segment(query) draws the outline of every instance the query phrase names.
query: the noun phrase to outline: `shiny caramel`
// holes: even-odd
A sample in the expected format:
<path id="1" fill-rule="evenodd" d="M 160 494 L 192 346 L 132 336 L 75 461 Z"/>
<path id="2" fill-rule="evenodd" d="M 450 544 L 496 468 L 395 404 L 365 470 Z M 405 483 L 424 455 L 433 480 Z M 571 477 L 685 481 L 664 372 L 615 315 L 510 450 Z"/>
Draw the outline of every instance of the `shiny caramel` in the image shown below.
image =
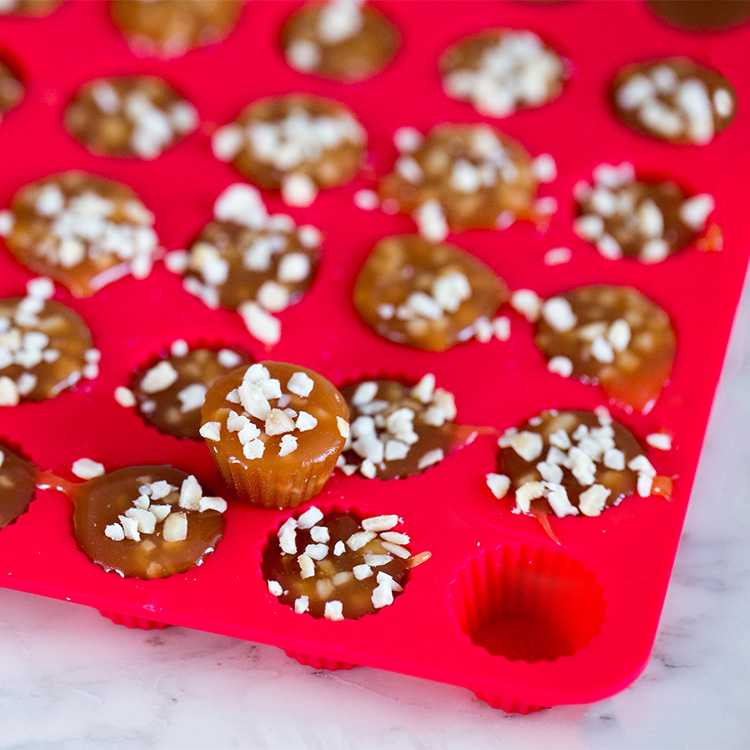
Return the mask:
<path id="1" fill-rule="evenodd" d="M 304 113 L 312 118 L 327 117 L 349 120 L 355 137 L 325 148 L 318 154 L 288 167 L 281 167 L 257 152 L 249 139 L 245 138 L 243 144 L 232 160 L 233 165 L 254 184 L 267 189 L 278 189 L 290 174 L 306 177 L 319 188 L 330 188 L 348 183 L 358 171 L 364 154 L 365 134 L 348 108 L 332 100 L 305 94 L 290 94 L 285 96 L 268 97 L 252 103 L 239 116 L 236 123 L 242 130 L 255 123 L 265 123 L 277 125 L 296 112 Z"/>
<path id="2" fill-rule="evenodd" d="M 400 40 L 397 29 L 386 16 L 377 9 L 363 4 L 361 8 L 361 26 L 355 33 L 333 42 L 323 39 L 318 29 L 322 15 L 330 3 L 308 3 L 291 16 L 282 29 L 281 43 L 289 64 L 300 71 L 339 81 L 360 81 L 375 75 L 389 63 L 398 51 Z M 295 56 L 295 45 L 306 45 L 318 52 L 309 60 Z"/>
<path id="3" fill-rule="evenodd" d="M 413 183 L 397 171 L 385 177 L 380 187 L 381 198 L 385 201 L 393 201 L 401 212 L 411 214 L 429 201 L 437 201 L 450 229 L 495 228 L 502 214 L 508 214 L 511 223 L 514 218 L 526 219 L 531 217 L 539 183 L 533 173 L 531 157 L 521 145 L 489 125 L 459 125 L 448 124 L 437 126 L 427 134 L 422 144 L 409 156 L 415 160 L 420 169 L 422 177 Z M 484 165 L 494 163 L 496 157 L 487 155 L 486 142 L 492 141 L 495 154 L 503 153 L 504 167 L 488 184 L 481 183 L 472 191 L 457 189 L 452 179 L 457 162 L 467 162 L 481 171 Z"/>
<path id="4" fill-rule="evenodd" d="M 647 135 L 674 143 L 689 144 L 694 142 L 685 128 L 673 136 L 667 136 L 649 125 L 648 121 L 639 116 L 639 108 L 625 108 L 618 103 L 618 92 L 635 77 L 648 76 L 656 68 L 667 68 L 672 71 L 678 86 L 687 81 L 701 81 L 709 98 L 713 102 L 717 91 L 724 91 L 728 95 L 731 106 L 731 113 L 719 112 L 714 104 L 712 108 L 713 128 L 714 134 L 723 131 L 733 120 L 737 111 L 737 95 L 731 83 L 717 71 L 697 63 L 687 58 L 675 57 L 631 64 L 619 71 L 610 88 L 610 100 L 619 118 L 628 126 Z M 654 98 L 671 109 L 678 105 L 679 87 L 673 90 L 657 92 Z"/>
<path id="5" fill-rule="evenodd" d="M 499 449 L 497 460 L 498 471 L 511 479 L 511 487 L 516 490 L 526 483 L 542 481 L 542 476 L 536 465 L 547 457 L 551 447 L 550 436 L 562 429 L 570 438 L 582 424 L 592 430 L 601 427 L 599 418 L 592 412 L 576 410 L 563 412 L 547 411 L 519 426 L 518 432 L 529 432 L 542 436 L 543 446 L 540 456 L 530 461 L 526 460 L 510 446 Z M 630 461 L 644 452 L 631 432 L 617 421 L 612 421 L 615 448 L 624 454 L 624 469 L 618 470 L 609 468 L 597 461 L 594 482 L 608 489 L 610 493 L 605 502 L 605 507 L 617 506 L 623 499 L 636 493 L 638 473 L 627 466 Z M 580 503 L 580 495 L 589 488 L 578 481 L 569 468 L 562 467 L 562 479 L 559 483 L 565 488 L 570 503 L 578 509 Z M 531 501 L 531 508 L 545 512 L 553 512 L 546 497 L 540 497 Z"/>
<path id="6" fill-rule="evenodd" d="M 187 473 L 169 466 L 137 466 L 120 469 L 73 487 L 70 492 L 74 504 L 73 531 L 79 547 L 89 559 L 109 572 L 115 572 L 124 577 L 151 578 L 162 578 L 187 571 L 203 562 L 207 555 L 213 552 L 223 535 L 225 523 L 223 515 L 215 510 L 185 510 L 178 505 L 182 483 L 189 477 Z M 188 533 L 184 541 L 167 541 L 162 537 L 163 522 L 157 523 L 155 533 L 141 535 L 140 542 L 129 539 L 114 540 L 105 535 L 105 529 L 133 506 L 133 502 L 139 497 L 139 487 L 162 480 L 175 487 L 166 497 L 152 501 L 153 506 L 167 504 L 173 506 L 172 512 L 182 512 L 187 515 Z"/>
<path id="7" fill-rule="evenodd" d="M 255 505 L 278 508 L 295 506 L 319 492 L 332 472 L 345 442 L 345 434 L 348 430 L 348 410 L 342 394 L 324 377 L 306 368 L 289 363 L 261 362 L 261 366 L 267 368 L 271 378 L 279 381 L 283 398 L 283 407 L 277 399 L 268 399 L 271 408 L 292 410 L 291 420 L 296 421 L 302 411 L 317 419 L 315 428 L 304 431 L 297 429 L 282 434 L 270 435 L 266 433 L 265 421 L 249 414 L 241 404 L 228 399 L 242 384 L 248 368 L 239 368 L 218 379 L 209 390 L 202 411 L 202 424 L 219 423 L 219 440 L 205 440 L 225 480 L 243 500 Z M 239 431 L 229 431 L 227 420 L 231 413 L 247 417 L 260 432 L 256 439 L 263 443 L 263 455 L 256 458 L 247 458 Z M 291 392 L 287 385 L 296 373 L 303 373 L 314 382 L 309 396 L 301 396 Z M 298 443 L 293 451 L 281 456 L 282 442 L 286 436 L 294 437 Z"/>
<path id="8" fill-rule="evenodd" d="M 220 356 L 220 350 L 200 347 L 189 350 L 186 354 L 172 353 L 158 358 L 134 373 L 129 386 L 136 398 L 136 410 L 146 423 L 151 425 L 163 433 L 182 439 L 202 440 L 200 433 L 202 403 L 184 408 L 186 401 L 179 396 L 188 388 L 203 388 L 206 392 L 217 379 L 236 367 L 251 362 L 248 356 L 233 349 L 225 349 Z M 146 392 L 142 386 L 144 378 L 151 369 L 163 362 L 168 363 L 177 374 L 176 380 L 169 386 L 156 392 Z M 227 364 L 221 362 L 222 356 L 227 356 Z"/>
<path id="9" fill-rule="evenodd" d="M 193 48 L 220 41 L 233 29 L 239 17 L 243 4 L 241 0 L 113 0 L 111 4 L 112 19 L 135 49 L 162 56 L 175 56 Z"/>
<path id="10" fill-rule="evenodd" d="M 20 515 L 26 511 L 35 494 L 36 480 L 38 471 L 35 465 L 5 444 L 0 441 L 0 529 L 14 522 Z"/>
<path id="11" fill-rule="evenodd" d="M 91 151 L 99 155 L 152 159 L 179 141 L 197 125 L 197 115 L 194 108 L 180 97 L 165 80 L 154 76 L 129 76 L 94 80 L 81 87 L 65 111 L 64 124 L 69 133 Z M 159 124 L 168 130 L 155 140 L 149 128 L 153 128 L 153 121 L 143 127 L 141 119 L 159 117 Z"/>
<path id="12" fill-rule="evenodd" d="M 355 283 L 354 305 L 364 320 L 380 335 L 392 341 L 431 351 L 442 351 L 470 338 L 476 333 L 475 326 L 480 318 L 491 319 L 508 296 L 507 286 L 488 266 L 455 246 L 431 242 L 418 236 L 398 236 L 387 238 L 379 242 L 368 257 Z M 433 318 L 409 310 L 406 304 L 413 293 L 423 293 L 432 296 L 435 283 L 440 279 L 455 273 L 463 275 L 470 288 L 470 297 L 455 300 L 452 310 L 442 310 L 439 317 Z"/>
<path id="13" fill-rule="evenodd" d="M 312 529 L 297 529 L 296 534 L 296 554 L 285 554 L 277 538 L 273 536 L 263 557 L 262 568 L 264 579 L 268 582 L 276 582 L 283 591 L 278 597 L 279 601 L 293 607 L 300 596 L 308 597 L 308 613 L 315 618 L 324 618 L 326 601 L 341 601 L 344 619 L 356 619 L 378 611 L 372 601 L 372 594 L 378 584 L 377 572 L 389 574 L 400 588 L 406 587 L 411 561 L 393 555 L 385 548 L 379 535 L 358 550 L 353 550 L 345 543 L 352 535 L 362 531 L 362 517 L 354 511 L 327 513 L 313 528 L 328 530 L 329 539 L 326 543 L 330 549 L 325 559 L 315 562 L 315 575 L 303 579 L 300 574 L 299 555 L 305 552 L 308 545 L 317 543 L 311 536 Z M 372 567 L 373 575 L 358 581 L 352 572 L 353 567 L 365 563 L 365 555 L 387 555 L 391 559 L 384 564 Z M 337 542 L 342 542 L 344 549 L 343 554 L 337 555 L 333 552 Z M 398 596 L 400 592 L 393 590 L 393 597 Z"/>
<path id="14" fill-rule="evenodd" d="M 418 440 L 409 445 L 408 454 L 402 458 L 389 458 L 375 464 L 375 476 L 380 480 L 400 479 L 424 472 L 429 466 L 419 465 L 431 451 L 439 450 L 446 457 L 457 444 L 457 432 L 452 413 L 443 411 L 437 420 L 430 418 L 436 407 L 433 399 L 426 403 L 413 393 L 413 388 L 396 380 L 375 379 L 361 381 L 342 387 L 341 391 L 347 403 L 352 425 L 361 417 L 372 417 L 375 421 L 375 428 L 378 439 L 385 445 L 398 437 L 388 430 L 388 418 L 399 409 L 409 409 L 414 413 L 413 431 Z M 339 465 L 361 469 L 363 458 L 349 445 L 344 451 Z M 362 383 L 373 383 L 378 386 L 374 396 L 367 404 L 357 405 L 355 396 Z M 441 419 L 445 419 L 442 424 L 437 424 Z"/>
<path id="15" fill-rule="evenodd" d="M 608 395 L 615 400 L 640 411 L 649 408 L 669 380 L 676 349 L 675 333 L 667 313 L 635 289 L 602 285 L 594 285 L 576 289 L 559 296 L 568 302 L 577 320 L 572 329 L 564 332 L 555 329 L 543 319 L 539 321 L 535 342 L 546 358 L 565 357 L 572 363 L 572 375 L 592 384 L 600 384 Z M 595 337 L 606 335 L 606 329 L 619 320 L 625 320 L 631 330 L 630 339 L 625 349 L 621 351 L 614 350 L 612 362 L 600 362 L 592 354 L 592 342 Z"/>
<path id="16" fill-rule="evenodd" d="M 149 271 L 152 256 L 157 248 L 157 240 L 153 228 L 154 218 L 132 190 L 124 184 L 83 172 L 70 171 L 42 179 L 26 186 L 17 193 L 10 208 L 15 221 L 6 241 L 9 248 L 20 262 L 36 272 L 56 279 L 78 297 L 90 296 L 107 284 L 131 272 L 133 260 L 139 255 L 146 263 L 145 272 Z M 72 201 L 78 205 L 79 200 L 91 201 L 107 207 L 107 215 L 99 225 L 101 231 L 94 240 L 72 230 L 72 238 L 66 228 L 65 239 L 73 239 L 77 250 L 71 258 L 55 223 L 62 214 L 70 214 Z M 116 250 L 103 244 L 105 224 L 128 236 L 127 246 Z M 48 196 L 61 196 L 62 204 L 56 199 L 52 208 L 45 205 Z"/>
<path id="17" fill-rule="evenodd" d="M 48 343 L 33 358 L 20 362 L 16 359 L 9 364 L 0 365 L 0 378 L 8 378 L 16 384 L 21 400 L 39 401 L 54 397 L 73 386 L 83 377 L 87 362 L 87 353 L 92 349 L 92 337 L 87 325 L 77 313 L 61 303 L 51 300 L 37 301 L 38 311 L 30 318 L 18 314 L 32 298 L 8 298 L 0 300 L 0 321 L 8 320 L 8 327 L 0 336 L 0 356 L 9 351 L 15 356 L 18 350 L 17 345 L 29 335 L 35 336 L 41 333 Z"/>

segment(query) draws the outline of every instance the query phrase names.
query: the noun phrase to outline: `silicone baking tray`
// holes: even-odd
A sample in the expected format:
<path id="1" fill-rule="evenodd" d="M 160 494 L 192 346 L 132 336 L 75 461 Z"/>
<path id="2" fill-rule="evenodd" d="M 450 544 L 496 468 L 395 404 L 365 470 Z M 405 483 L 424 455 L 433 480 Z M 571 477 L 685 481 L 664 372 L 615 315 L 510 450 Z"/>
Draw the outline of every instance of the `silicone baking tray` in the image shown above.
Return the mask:
<path id="1" fill-rule="evenodd" d="M 671 453 L 647 453 L 660 474 L 677 476 L 673 500 L 633 497 L 596 518 L 550 518 L 561 545 L 552 542 L 534 519 L 511 514 L 511 502 L 494 500 L 483 477 L 495 467 L 496 438 L 484 435 L 420 476 L 386 483 L 336 474 L 313 504 L 401 515 L 415 551 L 433 552 L 392 607 L 357 621 L 333 622 L 297 615 L 268 593 L 258 567 L 263 545 L 287 515 L 230 504 L 225 538 L 201 568 L 163 580 L 124 580 L 90 563 L 71 537 L 71 502 L 60 492 L 39 490 L 27 513 L 0 533 L 0 580 L 4 586 L 90 605 L 129 625 L 173 624 L 275 645 L 316 667 L 373 666 L 464 686 L 497 707 L 522 712 L 556 704 L 590 702 L 615 693 L 636 678 L 649 658 L 750 249 L 750 214 L 742 203 L 750 166 L 750 77 L 746 65 L 750 26 L 704 36 L 677 31 L 651 15 L 644 3 L 394 2 L 383 6 L 402 31 L 403 46 L 395 62 L 376 78 L 353 86 L 325 82 L 293 72 L 284 63 L 277 42 L 281 24 L 298 4 L 253 1 L 225 42 L 169 61 L 136 58 L 111 22 L 105 3 L 69 1 L 47 19 L 0 19 L 0 50 L 16 63 L 27 86 L 26 99 L 0 123 L 0 205 L 7 206 L 20 186 L 54 172 L 77 167 L 129 183 L 156 214 L 158 235 L 167 250 L 185 247 L 209 218 L 214 198 L 239 175 L 211 156 L 210 133 L 259 96 L 305 90 L 341 100 L 355 111 L 369 132 L 369 163 L 352 185 L 322 193 L 310 209 L 286 209 L 274 193 L 266 196 L 269 207 L 321 228 L 326 233 L 319 275 L 303 301 L 283 313 L 283 340 L 268 354 L 248 335 L 236 313 L 209 310 L 183 290 L 179 279 L 159 264 L 147 280 L 124 279 L 81 301 L 58 288 L 56 297 L 84 315 L 102 352 L 100 377 L 48 402 L 25 404 L 0 411 L 0 435 L 20 446 L 41 467 L 65 476 L 74 460 L 85 455 L 113 468 L 140 463 L 168 463 L 193 472 L 214 492 L 222 487 L 205 445 L 163 436 L 114 401 L 113 392 L 129 373 L 177 338 L 242 346 L 256 356 L 305 364 L 339 383 L 360 375 L 394 374 L 415 379 L 428 371 L 457 396 L 458 422 L 505 429 L 547 408 L 591 408 L 604 402 L 599 389 L 547 373 L 528 324 L 513 312 L 510 341 L 470 342 L 438 355 L 407 349 L 375 337 L 355 315 L 350 301 L 354 277 L 378 238 L 414 230 L 410 218 L 356 209 L 351 196 L 390 169 L 396 154 L 391 134 L 403 124 L 425 130 L 439 122 L 481 122 L 473 108 L 443 96 L 435 64 L 441 51 L 456 39 L 487 27 L 531 28 L 570 59 L 573 73 L 560 98 L 539 109 L 517 113 L 497 124 L 532 153 L 554 154 L 560 177 L 542 193 L 556 197 L 560 206 L 546 231 L 524 223 L 503 231 L 471 231 L 449 238 L 487 263 L 513 288 L 530 288 L 545 296 L 587 283 L 617 283 L 638 288 L 668 311 L 677 331 L 678 349 L 671 383 L 648 416 L 611 411 L 641 438 L 661 428 L 675 436 Z M 573 186 L 601 162 L 633 161 L 639 173 L 673 179 L 692 191 L 713 194 L 725 249 L 707 254 L 692 247 L 656 266 L 606 260 L 572 233 Z M 94 157 L 73 141 L 61 127 L 63 108 L 78 86 L 96 76 L 128 73 L 160 74 L 198 106 L 203 126 L 179 145 L 151 163 Z M 736 121 L 707 147 L 673 146 L 642 137 L 618 123 L 606 104 L 606 86 L 622 64 L 683 53 L 722 71 L 737 89 L 740 105 Z M 478 613 L 503 601 L 513 648 L 495 656 L 472 642 Z M 0 247 L 0 295 L 20 294 L 31 275 Z M 572 248 L 571 262 L 545 266 L 544 252 L 559 245 Z"/>

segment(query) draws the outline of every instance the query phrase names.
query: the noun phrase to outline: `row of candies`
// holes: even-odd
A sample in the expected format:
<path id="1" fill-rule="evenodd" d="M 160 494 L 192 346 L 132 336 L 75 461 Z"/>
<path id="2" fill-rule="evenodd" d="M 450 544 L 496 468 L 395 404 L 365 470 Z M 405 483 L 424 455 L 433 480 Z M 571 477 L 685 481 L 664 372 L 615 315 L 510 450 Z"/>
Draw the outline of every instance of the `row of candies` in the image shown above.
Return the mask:
<path id="1" fill-rule="evenodd" d="M 309 465 L 309 453 L 337 457 L 342 471 L 386 479 L 420 472 L 437 463 L 465 437 L 456 425 L 454 400 L 428 376 L 412 387 L 389 380 L 354 383 L 343 398 L 330 384 L 317 384 L 337 406 L 306 402 L 319 375 L 301 369 L 283 377 L 229 349 L 191 351 L 178 341 L 169 356 L 135 376 L 132 389 L 120 389 L 118 397 L 166 433 L 187 420 L 206 439 L 226 479 L 238 492 L 272 507 L 294 506 L 319 490 L 334 464 L 311 476 L 299 476 L 299 465 Z M 477 260 L 442 241 L 450 229 L 502 226 L 538 214 L 537 184 L 555 177 L 549 156 L 532 160 L 520 146 L 487 125 L 438 127 L 425 137 L 409 128 L 396 134 L 400 157 L 378 195 L 360 194 L 358 203 L 413 213 L 423 236 L 383 239 L 369 258 L 356 285 L 355 302 L 364 319 L 388 339 L 437 351 L 469 338 L 508 337 L 508 320 L 494 315 L 509 296 L 503 282 Z M 23 262 L 85 296 L 127 272 L 147 275 L 158 246 L 151 214 L 127 187 L 82 173 L 66 173 L 23 188 L 1 222 L 9 247 Z M 596 412 L 546 412 L 500 438 L 502 473 L 487 476 L 491 491 L 500 498 L 514 486 L 517 511 L 594 516 L 633 493 L 669 492 L 632 435 L 601 409 Z M 185 286 L 211 306 L 238 309 L 254 335 L 270 346 L 281 336 L 275 314 L 299 298 L 310 283 L 318 259 L 319 231 L 266 211 L 257 190 L 234 185 L 217 200 L 215 216 L 186 255 L 171 254 L 170 267 L 185 274 Z M 669 377 L 676 342 L 667 315 L 635 290 L 599 286 L 582 289 L 544 301 L 525 291 L 513 295 L 514 306 L 538 324 L 537 341 L 554 372 L 602 383 L 613 398 L 646 410 Z M 279 188 L 288 204 L 307 205 L 319 189 L 349 181 L 361 162 L 366 136 L 353 115 L 338 104 L 303 95 L 259 101 L 214 135 L 214 152 L 262 187 Z M 299 611 L 313 611 L 332 620 L 344 616 L 338 587 L 371 578 L 370 607 L 381 608 L 400 590 L 406 574 L 383 566 L 411 558 L 393 517 L 363 520 L 335 541 L 311 509 L 279 529 L 279 557 L 307 587 L 299 590 L 268 572 L 269 589 Z M 162 554 L 189 548 L 193 566 L 216 544 L 216 531 L 188 533 L 188 514 L 208 519 L 225 511 L 223 499 L 203 496 L 194 478 L 160 479 L 139 472 L 119 495 L 110 490 L 122 477 L 107 478 L 110 522 L 87 554 L 109 570 L 148 578 L 177 572 Z M 598 168 L 593 185 L 579 186 L 576 230 L 609 258 L 633 255 L 652 263 L 697 240 L 713 207 L 710 196 L 685 196 L 675 185 L 638 182 L 630 165 Z M 37 280 L 25 298 L 5 301 L 0 397 L 5 404 L 48 397 L 97 372 L 97 356 L 82 320 L 50 298 L 51 286 Z M 565 62 L 531 32 L 484 33 L 449 50 L 441 62 L 447 93 L 472 102 L 483 113 L 501 117 L 521 106 L 536 106 L 560 94 L 566 74 Z M 732 119 L 737 104 L 731 86 L 716 73 L 682 59 L 640 65 L 624 71 L 613 90 L 613 102 L 625 121 L 652 135 L 679 142 L 706 143 Z M 152 157 L 195 126 L 195 112 L 162 82 L 150 78 L 97 81 L 83 88 L 65 114 L 68 129 L 95 152 Z M 381 67 L 395 52 L 393 28 L 378 11 L 354 2 L 335 2 L 300 12 L 283 32 L 287 59 L 299 69 L 347 79 L 328 70 L 342 55 L 326 55 L 326 45 L 385 39 Z M 77 470 L 93 493 L 100 467 L 84 461 Z M 134 572 L 124 572 L 122 541 L 132 542 L 125 558 L 139 561 Z M 139 3 L 123 2 L 112 6 L 116 20 L 129 8 L 137 15 Z M 346 570 L 335 564 L 344 554 L 364 549 Z M 667 449 L 668 435 L 653 435 L 650 444 Z M 302 531 L 305 547 L 298 556 L 297 533 Z M 89 534 L 82 528 L 77 537 L 83 549 Z M 245 369 L 209 381 L 243 363 Z M 17 464 L 4 451 L 6 470 Z M 205 403 L 201 427 L 195 416 Z"/>

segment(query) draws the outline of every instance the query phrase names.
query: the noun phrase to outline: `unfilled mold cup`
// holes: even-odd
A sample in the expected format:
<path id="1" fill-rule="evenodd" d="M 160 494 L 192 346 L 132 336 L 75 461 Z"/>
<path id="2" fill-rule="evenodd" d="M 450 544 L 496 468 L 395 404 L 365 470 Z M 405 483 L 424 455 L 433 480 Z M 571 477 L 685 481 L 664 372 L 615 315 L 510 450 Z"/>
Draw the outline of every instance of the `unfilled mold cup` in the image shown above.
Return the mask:
<path id="1" fill-rule="evenodd" d="M 520 544 L 487 550 L 469 561 L 457 574 L 452 586 L 452 602 L 461 630 L 477 646 L 486 650 L 489 654 L 509 660 L 533 663 L 571 656 L 588 645 L 599 632 L 605 617 L 606 602 L 603 589 L 594 576 L 581 562 L 561 552 Z"/>

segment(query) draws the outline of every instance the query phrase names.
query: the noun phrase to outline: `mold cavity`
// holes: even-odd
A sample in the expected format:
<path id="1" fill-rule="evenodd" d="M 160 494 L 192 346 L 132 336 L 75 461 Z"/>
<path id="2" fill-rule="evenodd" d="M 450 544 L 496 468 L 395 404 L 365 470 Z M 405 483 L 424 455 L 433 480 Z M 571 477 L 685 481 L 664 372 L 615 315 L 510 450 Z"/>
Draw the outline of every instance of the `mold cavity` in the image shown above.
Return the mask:
<path id="1" fill-rule="evenodd" d="M 602 588 L 582 563 L 559 552 L 536 549 L 527 545 L 518 545 L 487 550 L 460 569 L 453 584 L 452 601 L 461 629 L 475 645 L 508 660 L 529 662 L 548 661 L 571 655 L 588 644 L 600 632 L 606 606 Z"/>

